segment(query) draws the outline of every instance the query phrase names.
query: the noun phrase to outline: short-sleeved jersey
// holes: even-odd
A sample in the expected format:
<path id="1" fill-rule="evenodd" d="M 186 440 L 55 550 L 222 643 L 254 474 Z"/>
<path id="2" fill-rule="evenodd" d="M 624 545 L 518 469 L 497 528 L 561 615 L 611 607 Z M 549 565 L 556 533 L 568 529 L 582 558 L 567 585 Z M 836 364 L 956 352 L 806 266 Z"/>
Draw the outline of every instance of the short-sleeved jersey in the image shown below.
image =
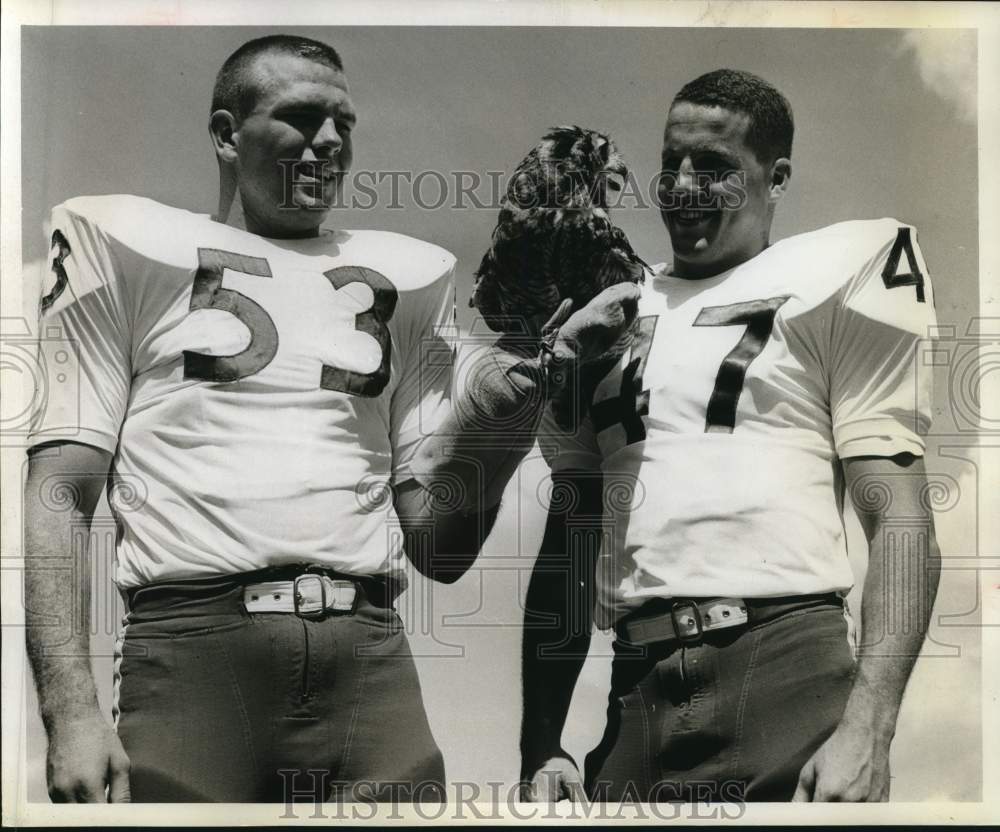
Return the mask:
<path id="1" fill-rule="evenodd" d="M 51 219 L 52 267 L 42 291 L 41 323 L 47 373 L 75 376 L 74 384 L 50 384 L 50 399 L 30 434 L 31 445 L 69 439 L 114 453 L 108 500 L 120 524 L 116 581 L 126 588 L 166 579 L 241 572 L 289 562 L 321 563 L 348 573 L 368 575 L 400 573 L 403 552 L 389 485 L 408 477 L 408 463 L 421 437 L 434 428 L 449 406 L 451 351 L 441 332 L 454 316 L 453 256 L 439 247 L 397 234 L 371 231 L 327 231 L 308 239 L 269 239 L 221 224 L 207 217 L 128 195 L 75 198 L 54 209 Z"/>
<path id="2" fill-rule="evenodd" d="M 553 470 L 602 471 L 606 530 L 599 570 L 599 622 L 606 626 L 650 597 L 770 597 L 848 590 L 852 583 L 842 514 L 844 490 L 840 459 L 866 455 L 922 454 L 931 415 L 931 380 L 917 349 L 935 323 L 931 283 L 912 228 L 891 219 L 842 223 L 780 241 L 749 261 L 709 279 L 687 280 L 660 271 L 643 287 L 637 342 L 598 386 L 588 417 L 575 435 L 562 435 L 547 417 L 540 442 Z"/>

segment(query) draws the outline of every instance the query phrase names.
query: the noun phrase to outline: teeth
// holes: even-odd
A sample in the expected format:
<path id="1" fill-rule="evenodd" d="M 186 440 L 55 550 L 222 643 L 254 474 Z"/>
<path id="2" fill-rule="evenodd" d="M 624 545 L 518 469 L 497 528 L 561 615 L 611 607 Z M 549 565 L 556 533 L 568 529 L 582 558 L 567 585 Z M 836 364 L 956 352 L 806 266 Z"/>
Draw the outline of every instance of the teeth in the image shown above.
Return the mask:
<path id="1" fill-rule="evenodd" d="M 301 184 L 312 184 L 316 185 L 323 184 L 333 180 L 333 176 L 324 176 L 304 174 L 301 173 L 297 176 L 295 181 Z"/>
<path id="2" fill-rule="evenodd" d="M 301 177 L 306 177 L 316 179 L 326 179 L 333 178 L 337 171 L 328 164 L 316 164 L 300 163 L 296 168 L 296 173 Z"/>

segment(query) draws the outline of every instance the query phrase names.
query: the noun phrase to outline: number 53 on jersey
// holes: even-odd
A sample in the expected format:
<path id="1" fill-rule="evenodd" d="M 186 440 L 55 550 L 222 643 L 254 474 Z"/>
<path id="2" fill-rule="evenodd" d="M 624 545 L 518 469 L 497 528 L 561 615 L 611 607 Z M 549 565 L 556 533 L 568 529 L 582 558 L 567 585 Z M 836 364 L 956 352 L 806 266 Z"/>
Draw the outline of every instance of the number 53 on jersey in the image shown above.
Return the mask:
<path id="1" fill-rule="evenodd" d="M 266 258 L 246 256 L 217 249 L 199 248 L 198 253 L 199 266 L 194 279 L 189 310 L 216 309 L 229 313 L 246 326 L 250 333 L 250 342 L 242 351 L 228 355 L 215 355 L 189 350 L 184 350 L 184 378 L 216 382 L 232 382 L 254 375 L 267 367 L 278 353 L 279 331 L 265 307 L 237 290 L 223 287 L 223 276 L 226 269 L 247 275 L 270 278 L 273 274 Z M 363 283 L 371 289 L 374 298 L 370 308 L 356 314 L 354 328 L 375 338 L 381 352 L 381 361 L 375 370 L 365 373 L 323 364 L 317 382 L 319 388 L 365 397 L 378 396 L 389 382 L 391 338 L 387 325 L 395 310 L 398 297 L 395 287 L 384 275 L 370 268 L 344 265 L 322 273 L 335 291 L 353 283 Z"/>

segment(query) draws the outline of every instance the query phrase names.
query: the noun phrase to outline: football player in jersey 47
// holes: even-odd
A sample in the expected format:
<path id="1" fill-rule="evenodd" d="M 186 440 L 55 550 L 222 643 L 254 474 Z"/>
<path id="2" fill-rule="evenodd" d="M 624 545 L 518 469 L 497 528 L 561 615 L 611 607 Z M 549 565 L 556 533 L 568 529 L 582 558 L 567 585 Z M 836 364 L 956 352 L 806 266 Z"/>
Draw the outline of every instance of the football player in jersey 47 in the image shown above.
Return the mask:
<path id="1" fill-rule="evenodd" d="M 565 433 L 548 423 L 539 436 L 553 472 L 553 494 L 540 554 L 528 589 L 523 656 L 522 775 L 529 800 L 588 794 L 593 799 L 879 801 L 889 797 L 889 749 L 908 677 L 922 644 L 938 582 L 939 558 L 931 512 L 925 500 L 924 440 L 931 417 L 930 378 L 916 351 L 935 325 L 933 290 L 913 227 L 893 219 L 848 221 L 779 241 L 770 239 L 773 215 L 790 182 L 793 124 L 790 104 L 773 86 L 747 72 L 718 69 L 683 86 L 668 110 L 662 146 L 660 202 L 674 257 L 643 286 L 634 340 L 613 370 L 599 382 L 580 429 Z M 592 609 L 598 625 L 616 634 L 605 734 L 580 773 L 561 742 L 571 696 L 591 639 Z M 867 537 L 869 555 L 857 634 L 843 599 L 853 584 L 842 515 L 846 492 Z"/>
<path id="2" fill-rule="evenodd" d="M 433 579 L 454 580 L 468 567 L 493 522 L 504 483 L 530 446 L 548 392 L 537 343 L 512 356 L 499 347 L 485 352 L 486 370 L 451 409 L 451 348 L 439 331 L 453 320 L 453 256 L 435 245 L 392 233 L 324 225 L 350 163 L 356 115 L 340 57 L 328 44 L 279 34 L 247 42 L 225 61 L 215 83 L 209 129 L 221 173 L 215 215 L 191 213 L 134 196 L 78 197 L 53 209 L 51 279 L 40 304 L 44 329 L 58 328 L 72 344 L 79 396 L 52 395 L 31 434 L 26 504 L 26 606 L 37 614 L 26 634 L 48 740 L 48 788 L 55 801 L 269 801 L 350 799 L 360 783 L 366 800 L 442 800 L 445 771 L 423 708 L 418 679 L 394 601 L 406 582 L 406 557 Z M 88 646 L 86 569 L 75 583 L 51 564 L 73 559 L 76 530 L 88 526 L 105 485 L 118 523 L 115 578 L 128 606 L 115 664 L 113 728 L 98 709 Z M 618 292 L 577 311 L 562 308 L 549 325 L 555 354 L 572 365 L 590 337 L 614 338 L 633 321 L 637 294 Z M 493 445 L 470 441 L 499 420 L 523 441 Z M 68 509 L 53 493 L 74 496 Z"/>

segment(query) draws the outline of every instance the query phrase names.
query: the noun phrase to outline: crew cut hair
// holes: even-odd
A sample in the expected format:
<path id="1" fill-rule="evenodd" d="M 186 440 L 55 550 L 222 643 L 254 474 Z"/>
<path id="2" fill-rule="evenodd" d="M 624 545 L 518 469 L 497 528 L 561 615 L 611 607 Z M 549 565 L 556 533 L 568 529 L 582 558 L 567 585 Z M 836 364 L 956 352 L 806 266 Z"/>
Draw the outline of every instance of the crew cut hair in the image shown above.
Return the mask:
<path id="1" fill-rule="evenodd" d="M 301 57 L 343 72 L 343 66 L 340 56 L 334 48 L 324 43 L 301 36 L 278 34 L 250 40 L 241 46 L 226 59 L 217 76 L 213 90 L 211 111 L 228 110 L 240 121 L 253 110 L 259 90 L 253 71 L 253 65 L 258 58 L 266 54 L 286 54 Z"/>
<path id="2" fill-rule="evenodd" d="M 704 74 L 686 84 L 675 96 L 671 107 L 680 102 L 719 107 L 748 116 L 747 144 L 762 164 L 769 164 L 780 157 L 791 158 L 794 129 L 792 110 L 788 101 L 772 84 L 746 71 L 723 68 Z"/>

